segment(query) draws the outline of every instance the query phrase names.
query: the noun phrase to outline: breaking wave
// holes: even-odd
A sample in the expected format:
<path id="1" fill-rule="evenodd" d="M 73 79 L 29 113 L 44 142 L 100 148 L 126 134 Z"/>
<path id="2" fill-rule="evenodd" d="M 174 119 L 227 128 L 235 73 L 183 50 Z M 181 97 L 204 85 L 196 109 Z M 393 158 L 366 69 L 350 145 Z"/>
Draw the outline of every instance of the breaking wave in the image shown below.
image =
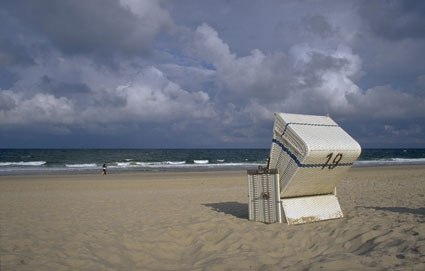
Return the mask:
<path id="1" fill-rule="evenodd" d="M 355 162 L 354 161 L 354 166 L 360 167 L 365 166 L 375 166 L 396 165 L 420 165 L 425 164 L 425 158 L 386 158 L 388 159 L 367 160 L 359 160 Z"/>
<path id="2" fill-rule="evenodd" d="M 65 164 L 65 167 L 70 168 L 94 168 L 98 167 L 98 165 L 94 163 L 88 163 L 84 164 Z"/>
<path id="3" fill-rule="evenodd" d="M 35 161 L 25 162 L 21 161 L 19 162 L 0 162 L 0 166 L 41 166 L 46 164 L 48 162 L 44 161 Z"/>

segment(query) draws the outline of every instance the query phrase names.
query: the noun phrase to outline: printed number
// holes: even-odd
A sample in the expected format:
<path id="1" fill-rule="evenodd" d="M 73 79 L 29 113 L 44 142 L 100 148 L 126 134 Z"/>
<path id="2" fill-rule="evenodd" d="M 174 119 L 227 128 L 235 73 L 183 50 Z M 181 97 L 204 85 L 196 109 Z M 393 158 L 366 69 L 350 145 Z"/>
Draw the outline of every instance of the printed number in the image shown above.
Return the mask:
<path id="1" fill-rule="evenodd" d="M 331 164 L 329 164 L 329 163 L 333 156 L 333 153 L 331 153 L 326 156 L 328 158 L 326 162 L 322 167 L 322 171 L 325 167 L 329 167 L 327 168 L 332 169 L 336 167 L 342 159 L 343 155 L 342 153 L 338 153 L 334 158 Z"/>
<path id="2" fill-rule="evenodd" d="M 333 153 L 328 154 L 326 157 L 328 157 L 328 158 L 326 162 L 322 167 L 322 171 L 328 164 L 328 163 L 332 157 L 333 155 Z"/>

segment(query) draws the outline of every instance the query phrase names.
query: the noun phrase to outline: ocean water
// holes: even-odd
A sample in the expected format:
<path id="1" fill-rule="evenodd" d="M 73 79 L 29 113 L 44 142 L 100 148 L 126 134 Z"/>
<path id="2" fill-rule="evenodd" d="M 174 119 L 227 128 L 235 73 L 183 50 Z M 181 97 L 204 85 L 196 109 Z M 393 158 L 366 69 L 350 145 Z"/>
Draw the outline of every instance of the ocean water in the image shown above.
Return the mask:
<path id="1" fill-rule="evenodd" d="M 187 171 L 210 170 L 235 170 L 256 168 L 260 165 L 266 165 L 270 149 L 0 149 L 0 175 L 45 174 L 101 173 L 103 163 L 107 164 L 109 173 L 151 171 Z M 425 149 L 363 149 L 362 154 L 355 163 L 354 167 L 369 166 L 402 165 L 425 165 Z"/>

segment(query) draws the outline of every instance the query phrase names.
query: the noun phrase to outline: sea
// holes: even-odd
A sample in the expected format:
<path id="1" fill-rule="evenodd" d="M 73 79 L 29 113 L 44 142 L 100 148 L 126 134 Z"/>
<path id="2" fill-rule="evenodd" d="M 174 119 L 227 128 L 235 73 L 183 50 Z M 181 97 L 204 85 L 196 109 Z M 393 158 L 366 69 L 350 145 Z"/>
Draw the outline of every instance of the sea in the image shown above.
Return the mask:
<path id="1" fill-rule="evenodd" d="M 103 164 L 107 165 L 108 173 L 137 172 L 180 171 L 240 170 L 251 169 L 266 165 L 270 150 L 266 149 L 0 149 L 0 175 L 54 174 L 62 174 L 101 173 Z M 352 165 L 356 167 L 402 165 L 425 165 L 425 149 L 363 149 L 360 158 Z"/>

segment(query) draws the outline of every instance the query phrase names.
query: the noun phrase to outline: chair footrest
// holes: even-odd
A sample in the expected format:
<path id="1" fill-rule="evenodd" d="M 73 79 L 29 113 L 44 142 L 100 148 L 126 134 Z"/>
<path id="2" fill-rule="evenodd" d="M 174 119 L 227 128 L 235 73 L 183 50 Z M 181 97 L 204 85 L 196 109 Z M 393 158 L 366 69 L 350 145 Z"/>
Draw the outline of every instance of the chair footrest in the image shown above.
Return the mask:
<path id="1" fill-rule="evenodd" d="M 284 215 L 288 224 L 299 224 L 317 221 L 340 218 L 343 217 L 343 214 L 337 198 L 335 195 L 320 195 L 316 196 L 312 196 L 291 198 L 281 198 L 281 202 Z"/>

